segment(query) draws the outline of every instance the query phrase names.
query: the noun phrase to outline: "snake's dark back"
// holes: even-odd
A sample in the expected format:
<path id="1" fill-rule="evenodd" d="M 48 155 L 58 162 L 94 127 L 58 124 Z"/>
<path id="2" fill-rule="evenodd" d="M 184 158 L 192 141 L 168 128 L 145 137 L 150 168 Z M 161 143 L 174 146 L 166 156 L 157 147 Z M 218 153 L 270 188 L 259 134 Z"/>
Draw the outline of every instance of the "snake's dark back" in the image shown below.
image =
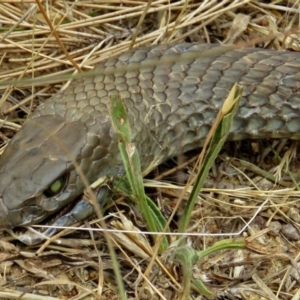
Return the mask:
<path id="1" fill-rule="evenodd" d="M 63 93 L 58 94 L 49 99 L 37 109 L 30 119 L 14 137 L 0 160 L 0 194 L 2 198 L 0 210 L 0 227 L 11 227 L 38 222 L 61 208 L 71 201 L 83 191 L 84 185 L 73 164 L 76 161 L 90 183 L 100 176 L 115 174 L 123 171 L 115 134 L 111 126 L 108 108 L 110 95 L 119 95 L 125 103 L 131 124 L 133 140 L 140 153 L 143 170 L 155 161 L 153 166 L 170 157 L 182 152 L 201 146 L 219 110 L 233 85 L 239 82 L 244 88 L 243 96 L 231 130 L 230 139 L 259 138 L 283 138 L 300 139 L 300 53 L 287 51 L 283 52 L 251 48 L 223 51 L 218 54 L 209 51 L 197 58 L 181 59 L 188 53 L 201 52 L 211 49 L 216 49 L 216 45 L 204 45 L 181 44 L 174 46 L 161 46 L 130 51 L 119 56 L 110 58 L 97 66 L 99 74 L 93 78 L 84 78 L 75 82 Z M 62 193 L 51 198 L 46 198 L 43 192 L 56 178 L 68 172 L 68 184 Z M 174 58 L 172 64 L 163 59 L 170 56 Z M 107 69 L 114 69 L 109 75 L 102 73 Z M 152 65 L 148 63 L 149 59 L 160 62 Z M 137 69 L 129 69 L 133 64 Z"/>

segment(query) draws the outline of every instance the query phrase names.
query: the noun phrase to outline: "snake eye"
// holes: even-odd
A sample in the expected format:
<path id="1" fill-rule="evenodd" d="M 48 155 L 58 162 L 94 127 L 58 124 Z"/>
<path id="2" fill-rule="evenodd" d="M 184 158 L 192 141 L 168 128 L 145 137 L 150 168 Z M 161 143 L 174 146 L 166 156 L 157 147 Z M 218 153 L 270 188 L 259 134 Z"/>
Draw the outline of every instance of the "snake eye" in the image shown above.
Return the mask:
<path id="1" fill-rule="evenodd" d="M 65 173 L 64 175 L 63 175 L 51 183 L 51 185 L 42 193 L 47 197 L 52 197 L 58 194 L 63 190 L 65 186 L 67 181 L 67 177 Z"/>

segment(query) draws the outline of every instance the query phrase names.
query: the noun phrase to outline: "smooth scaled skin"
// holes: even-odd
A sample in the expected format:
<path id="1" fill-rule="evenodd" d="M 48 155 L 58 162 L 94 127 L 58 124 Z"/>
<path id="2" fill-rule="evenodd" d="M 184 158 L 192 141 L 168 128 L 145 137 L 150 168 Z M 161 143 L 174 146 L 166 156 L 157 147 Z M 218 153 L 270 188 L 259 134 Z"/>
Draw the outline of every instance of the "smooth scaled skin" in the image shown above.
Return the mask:
<path id="1" fill-rule="evenodd" d="M 37 108 L 30 118 L 13 138 L 0 159 L 0 228 L 4 229 L 39 223 L 48 216 L 54 215 L 83 192 L 84 186 L 76 167 L 81 168 L 90 184 L 103 175 L 124 174 L 115 134 L 111 125 L 108 108 L 110 95 L 119 95 L 126 105 L 131 125 L 133 140 L 140 154 L 143 170 L 148 170 L 150 163 L 154 167 L 168 158 L 185 151 L 201 146 L 219 110 L 233 85 L 239 83 L 244 86 L 243 97 L 232 127 L 230 139 L 259 138 L 300 138 L 300 75 L 299 71 L 300 53 L 287 51 L 282 52 L 251 48 L 232 50 L 190 59 L 180 60 L 181 55 L 213 49 L 217 45 L 205 45 L 182 44 L 174 46 L 161 46 L 130 51 L 102 62 L 97 68 L 99 74 L 92 78 L 84 78 L 75 82 L 65 91 L 54 96 Z M 59 194 L 49 197 L 44 194 L 51 184 L 63 175 L 67 178 L 65 187 Z M 159 63 L 142 67 L 150 59 L 160 59 Z M 176 63 L 166 63 L 163 59 L 170 56 L 175 57 Z M 126 70 L 133 62 L 136 66 L 135 70 Z M 109 68 L 115 70 L 109 74 L 102 73 Z"/>

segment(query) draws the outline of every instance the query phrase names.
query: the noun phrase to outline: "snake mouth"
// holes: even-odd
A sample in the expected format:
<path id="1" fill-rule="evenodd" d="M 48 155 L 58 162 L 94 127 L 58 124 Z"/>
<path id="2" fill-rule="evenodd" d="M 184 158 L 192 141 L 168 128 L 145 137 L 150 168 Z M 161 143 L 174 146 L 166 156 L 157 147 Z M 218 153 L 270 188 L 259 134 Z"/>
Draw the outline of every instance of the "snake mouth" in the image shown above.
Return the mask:
<path id="1" fill-rule="evenodd" d="M 82 198 L 83 197 L 79 196 L 74 199 L 74 200 L 67 204 L 58 211 L 56 212 L 54 212 L 45 219 L 40 223 L 37 225 L 41 226 L 45 225 L 46 226 L 50 226 L 54 224 L 57 220 L 72 210 L 72 209 Z"/>
<path id="2" fill-rule="evenodd" d="M 13 226 L 9 220 L 8 215 L 8 211 L 6 207 L 3 203 L 3 200 L 1 196 L 0 201 L 0 212 L 1 210 L 0 219 L 0 230 L 3 230 L 9 228 L 13 228 Z"/>
<path id="3" fill-rule="evenodd" d="M 44 240 L 43 236 L 45 237 L 49 237 L 53 235 L 46 234 L 44 233 L 51 228 L 43 228 L 43 226 L 49 226 L 54 225 L 58 220 L 71 211 L 74 206 L 82 199 L 82 194 L 73 200 L 58 211 L 50 215 L 42 221 L 36 226 L 18 226 L 13 229 L 14 236 L 19 240 L 24 243 L 28 245 L 35 245 Z M 13 228 L 10 224 L 9 228 Z"/>

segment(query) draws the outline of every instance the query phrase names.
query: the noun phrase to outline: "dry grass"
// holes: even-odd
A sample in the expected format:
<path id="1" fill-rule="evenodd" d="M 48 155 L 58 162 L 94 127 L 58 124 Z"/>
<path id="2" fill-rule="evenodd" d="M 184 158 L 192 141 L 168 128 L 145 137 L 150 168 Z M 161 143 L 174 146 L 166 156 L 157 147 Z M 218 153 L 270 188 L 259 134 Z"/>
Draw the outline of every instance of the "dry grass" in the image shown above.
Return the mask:
<path id="1" fill-rule="evenodd" d="M 262 46 L 277 49 L 299 49 L 299 13 L 300 1 L 226 1 L 135 1 L 131 0 L 91 1 L 86 0 L 70 1 L 44 1 L 42 5 L 54 28 L 51 32 L 45 18 L 34 0 L 0 0 L 0 47 L 1 59 L 0 82 L 18 80 L 18 86 L 1 86 L 1 104 L 3 119 L 26 117 L 35 107 L 62 87 L 61 75 L 68 75 L 87 70 L 102 60 L 132 48 L 166 43 L 193 42 L 208 42 L 247 43 L 252 46 L 254 40 Z M 290 162 L 295 147 L 293 143 L 289 144 L 278 143 L 274 147 L 283 158 L 280 163 L 270 155 L 260 155 L 263 151 L 268 152 L 268 144 L 264 142 L 234 144 L 235 149 L 232 155 L 232 144 L 227 144 L 208 180 L 192 220 L 189 241 L 195 249 L 201 249 L 209 246 L 221 238 L 217 233 L 233 235 L 247 225 L 242 235 L 246 238 L 251 251 L 245 252 L 233 250 L 219 253 L 197 263 L 193 269 L 194 277 L 203 279 L 210 288 L 216 291 L 228 291 L 244 299 L 300 299 L 299 228 L 299 194 L 290 182 L 291 173 L 297 174 L 299 161 L 295 158 Z M 103 299 L 119 299 L 110 259 L 105 242 L 98 233 L 95 243 L 86 232 L 75 239 L 63 239 L 63 245 L 51 245 L 35 256 L 36 249 L 29 249 L 20 244 L 1 241 L 0 266 L 0 299 Z M 139 231 L 134 236 L 122 233 L 112 235 L 116 243 L 117 253 L 128 299 L 180 299 L 181 270 L 173 262 L 170 252 L 158 256 L 149 277 L 143 275 L 149 263 L 148 257 L 152 247 Z M 159 187 L 156 196 L 161 195 L 162 210 L 167 214 L 171 212 L 181 187 L 165 181 L 149 181 L 146 185 Z M 2 127 L 3 148 L 21 124 L 7 121 Z M 110 227 L 118 229 L 137 230 L 126 218 L 117 221 L 120 216 L 116 214 Z M 124 202 L 119 208 L 127 214 L 133 222 L 140 216 Z M 195 292 L 192 299 L 206 299 Z M 169 271 L 164 272 L 158 261 Z M 282 184 L 277 187 L 274 183 L 280 180 Z M 252 224 L 247 222 L 255 215 Z M 238 156 L 229 161 L 228 157 Z M 185 173 L 191 170 L 186 166 Z M 25 82 L 21 79 L 33 79 Z"/>

